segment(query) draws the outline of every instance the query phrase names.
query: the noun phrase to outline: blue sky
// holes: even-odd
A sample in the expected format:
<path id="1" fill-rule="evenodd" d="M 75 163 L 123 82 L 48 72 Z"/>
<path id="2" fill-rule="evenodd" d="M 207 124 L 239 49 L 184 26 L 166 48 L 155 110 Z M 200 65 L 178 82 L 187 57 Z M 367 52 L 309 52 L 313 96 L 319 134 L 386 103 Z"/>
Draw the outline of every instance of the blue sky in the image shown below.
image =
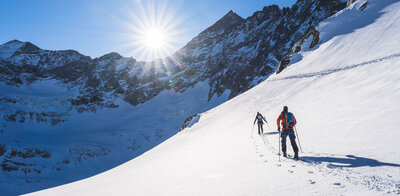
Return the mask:
<path id="1" fill-rule="evenodd" d="M 168 30 L 173 34 L 173 41 L 168 49 L 159 55 L 164 56 L 171 54 L 178 49 L 182 47 L 195 36 L 212 24 L 231 10 L 245 18 L 267 5 L 276 4 L 281 7 L 291 7 L 296 0 L 111 0 L 0 0 L 0 44 L 15 39 L 32 42 L 42 48 L 54 50 L 67 49 L 74 49 L 85 55 L 96 57 L 115 51 L 125 56 L 131 56 L 140 60 L 150 60 L 156 57 L 156 54 L 144 55 L 136 41 L 137 37 L 132 37 L 144 24 L 154 18 L 161 20 L 164 25 L 174 27 Z"/>

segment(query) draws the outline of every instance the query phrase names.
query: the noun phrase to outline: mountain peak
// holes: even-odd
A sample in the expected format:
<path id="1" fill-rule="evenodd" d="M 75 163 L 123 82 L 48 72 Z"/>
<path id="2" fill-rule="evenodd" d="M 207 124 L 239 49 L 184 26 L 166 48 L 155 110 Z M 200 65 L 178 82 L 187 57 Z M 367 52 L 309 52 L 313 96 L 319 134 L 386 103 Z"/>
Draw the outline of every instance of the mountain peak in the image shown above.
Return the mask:
<path id="1" fill-rule="evenodd" d="M 107 60 L 117 60 L 123 58 L 123 56 L 116 52 L 111 52 L 109 53 L 104 55 L 98 58 L 100 61 Z"/>
<path id="2" fill-rule="evenodd" d="M 231 20 L 243 20 L 243 18 L 231 10 L 228 12 L 228 13 L 223 16 L 220 20 L 228 20 L 226 19 Z"/>
<path id="3" fill-rule="evenodd" d="M 10 41 L 9 41 L 3 44 L 3 45 L 6 44 L 18 44 L 25 43 L 19 40 L 15 39 Z"/>
<path id="4" fill-rule="evenodd" d="M 280 11 L 281 10 L 278 5 L 274 4 L 273 5 L 265 6 L 264 5 L 263 9 L 264 12 L 273 11 Z"/>
<path id="5" fill-rule="evenodd" d="M 225 16 L 238 16 L 235 12 L 232 11 L 234 10 L 230 10 Z M 241 16 L 239 16 L 239 17 L 240 17 Z"/>
<path id="6" fill-rule="evenodd" d="M 30 42 L 24 42 L 16 39 L 7 42 L 1 45 L 0 44 L 0 49 L 5 49 L 10 50 L 15 49 L 13 50 L 18 50 L 18 49 L 26 51 L 26 50 L 31 51 L 31 50 L 36 51 L 40 50 L 40 48 Z"/>
<path id="7" fill-rule="evenodd" d="M 225 30 L 241 24 L 244 20 L 243 18 L 231 10 L 229 12 L 220 19 L 214 24 L 210 27 L 207 29 L 213 31 L 223 29 Z"/>
<path id="8" fill-rule="evenodd" d="M 9 48 L 13 48 L 17 49 L 23 46 L 23 45 L 27 43 L 28 42 L 23 42 L 19 40 L 15 40 L 17 39 L 13 40 L 7 42 L 0 45 L 1 49 Z"/>
<path id="9" fill-rule="evenodd" d="M 27 43 L 28 42 L 24 42 L 17 40 L 13 40 L 8 42 L 7 42 L 1 45 L 0 46 L 0 59 L 5 59 L 10 57 L 18 50 L 24 47 Z"/>

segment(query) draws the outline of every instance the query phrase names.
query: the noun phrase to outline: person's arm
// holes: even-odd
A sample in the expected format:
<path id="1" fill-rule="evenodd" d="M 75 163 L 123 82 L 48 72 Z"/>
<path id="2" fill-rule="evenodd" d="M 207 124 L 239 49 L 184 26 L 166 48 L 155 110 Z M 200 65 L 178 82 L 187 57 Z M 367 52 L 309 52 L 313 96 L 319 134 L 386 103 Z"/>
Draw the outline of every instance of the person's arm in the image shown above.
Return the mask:
<path id="1" fill-rule="evenodd" d="M 263 120 L 267 123 L 268 123 L 264 116 L 262 116 Z"/>
<path id="2" fill-rule="evenodd" d="M 254 125 L 257 119 L 257 116 L 256 116 L 254 121 L 253 124 Z"/>
<path id="3" fill-rule="evenodd" d="M 295 116 L 293 114 L 294 121 L 294 125 L 298 124 L 297 123 Z"/>
<path id="4" fill-rule="evenodd" d="M 282 118 L 282 114 L 281 113 L 277 119 L 277 125 L 279 131 L 280 129 L 280 122 Z"/>

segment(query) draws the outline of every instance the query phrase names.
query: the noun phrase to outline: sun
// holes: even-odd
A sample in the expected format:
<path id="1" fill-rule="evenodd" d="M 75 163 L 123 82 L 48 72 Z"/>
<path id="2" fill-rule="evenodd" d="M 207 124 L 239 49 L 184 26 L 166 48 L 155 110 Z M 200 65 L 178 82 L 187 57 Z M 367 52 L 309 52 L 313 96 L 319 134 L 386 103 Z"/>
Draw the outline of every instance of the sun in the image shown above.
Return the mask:
<path id="1" fill-rule="evenodd" d="M 168 55 L 170 53 L 171 47 L 173 40 L 172 33 L 167 29 L 162 27 L 166 25 L 160 24 L 154 24 L 148 25 L 148 24 L 143 26 L 139 32 L 137 32 L 137 37 L 135 38 L 137 43 L 136 45 L 137 45 L 142 52 L 142 54 L 146 55 L 147 57 L 158 58 L 164 57 Z"/>
<path id="2" fill-rule="evenodd" d="M 146 45 L 147 48 L 155 50 L 162 50 L 166 43 L 168 41 L 166 37 L 166 33 L 162 30 L 158 28 L 152 28 L 145 31 L 144 35 L 143 40 Z"/>
<path id="3" fill-rule="evenodd" d="M 123 31 L 114 38 L 122 43 L 119 46 L 121 50 L 126 51 L 138 61 L 152 62 L 153 61 L 166 61 L 171 58 L 174 58 L 174 55 L 180 47 L 183 47 L 186 42 L 186 34 L 189 30 L 182 25 L 189 19 L 188 13 L 182 11 L 184 3 L 180 0 L 170 0 L 166 1 L 156 0 L 133 0 L 131 1 L 127 1 L 126 8 L 119 16 L 114 16 L 115 18 L 120 19 L 117 23 Z"/>
<path id="4" fill-rule="evenodd" d="M 155 0 L 147 0 L 145 1 L 131 1 L 132 6 L 127 6 L 129 11 L 129 8 L 136 9 L 126 12 L 128 16 L 121 20 L 123 25 L 129 29 L 129 33 L 123 35 L 121 38 L 126 40 L 124 47 L 128 48 L 138 61 L 150 61 L 167 58 L 176 52 L 178 46 L 183 45 L 181 41 L 184 36 L 185 31 L 180 27 L 187 19 L 180 11 L 180 0 L 163 1 Z"/>

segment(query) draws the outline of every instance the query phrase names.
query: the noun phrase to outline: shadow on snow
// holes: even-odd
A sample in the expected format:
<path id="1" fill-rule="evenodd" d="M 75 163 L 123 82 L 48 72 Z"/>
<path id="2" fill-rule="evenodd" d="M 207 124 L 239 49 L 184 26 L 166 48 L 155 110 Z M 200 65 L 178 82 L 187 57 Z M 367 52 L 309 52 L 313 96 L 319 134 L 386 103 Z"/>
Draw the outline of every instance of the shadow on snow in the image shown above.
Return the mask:
<path id="1" fill-rule="evenodd" d="M 396 167 L 400 167 L 400 164 L 393 163 L 389 163 L 381 162 L 377 160 L 369 158 L 360 157 L 352 155 L 346 155 L 346 157 L 345 158 L 333 157 L 314 157 L 306 156 L 302 157 L 302 160 L 304 160 L 308 162 L 314 162 L 318 164 L 320 164 L 324 162 L 329 163 L 328 166 L 330 168 L 335 168 L 339 167 L 340 168 L 345 167 L 352 168 L 359 167 L 363 167 L 367 166 L 370 167 L 389 166 Z"/>
<path id="2" fill-rule="evenodd" d="M 269 135 L 278 134 L 280 133 L 276 131 L 274 132 L 267 132 L 263 134 L 265 135 Z"/>

